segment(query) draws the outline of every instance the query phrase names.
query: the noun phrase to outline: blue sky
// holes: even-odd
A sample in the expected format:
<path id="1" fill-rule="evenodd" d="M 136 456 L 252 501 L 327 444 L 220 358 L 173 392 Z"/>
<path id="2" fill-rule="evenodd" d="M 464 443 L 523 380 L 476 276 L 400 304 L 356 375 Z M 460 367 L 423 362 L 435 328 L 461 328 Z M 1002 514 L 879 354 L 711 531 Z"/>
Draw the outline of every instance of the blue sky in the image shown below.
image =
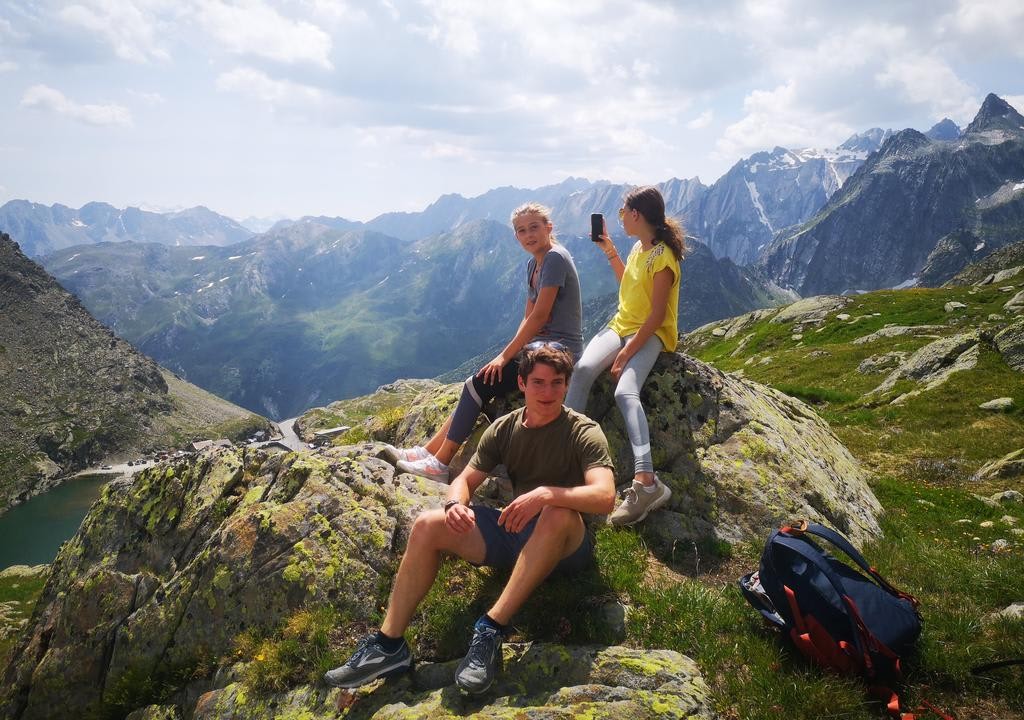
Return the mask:
<path id="1" fill-rule="evenodd" d="M 30 0 L 0 6 L 0 203 L 16 198 L 75 207 L 92 200 L 170 210 L 201 204 L 234 218 L 323 214 L 365 220 L 388 210 L 419 210 L 445 192 L 474 196 L 496 186 L 536 187 L 574 176 L 639 184 L 695 175 L 710 184 L 740 158 L 771 147 L 832 147 L 867 127 L 926 129 L 946 116 L 965 126 L 989 91 L 998 93 L 1024 112 L 1024 4 L 1016 0 L 966 0 L 823 2 L 813 0 L 568 2 L 457 0 L 83 0 L 74 2 Z"/>

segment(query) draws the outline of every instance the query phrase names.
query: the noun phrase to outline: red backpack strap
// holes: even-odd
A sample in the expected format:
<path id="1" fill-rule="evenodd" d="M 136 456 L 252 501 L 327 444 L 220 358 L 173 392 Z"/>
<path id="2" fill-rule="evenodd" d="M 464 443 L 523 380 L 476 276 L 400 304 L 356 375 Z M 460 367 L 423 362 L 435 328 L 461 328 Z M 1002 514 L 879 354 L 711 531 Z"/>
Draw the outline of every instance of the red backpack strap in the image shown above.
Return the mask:
<path id="1" fill-rule="evenodd" d="M 922 699 L 921 704 L 912 711 L 904 713 L 901 709 L 902 705 L 898 694 L 889 687 L 876 685 L 868 688 L 869 694 L 885 704 L 888 714 L 895 720 L 915 720 L 923 714 L 930 712 L 942 720 L 957 720 L 954 716 L 947 713 L 926 700 Z"/>

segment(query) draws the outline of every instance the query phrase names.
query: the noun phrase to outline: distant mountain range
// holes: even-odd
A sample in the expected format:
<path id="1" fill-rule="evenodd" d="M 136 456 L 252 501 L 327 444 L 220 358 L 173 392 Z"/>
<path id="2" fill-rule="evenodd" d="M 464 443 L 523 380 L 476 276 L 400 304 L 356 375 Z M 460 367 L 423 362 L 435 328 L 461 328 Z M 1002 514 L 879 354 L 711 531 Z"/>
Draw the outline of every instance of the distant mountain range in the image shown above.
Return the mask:
<path id="1" fill-rule="evenodd" d="M 69 247 L 107 241 L 126 241 L 153 242 L 171 245 L 228 245 L 250 238 L 254 233 L 233 220 L 200 206 L 178 212 L 156 213 L 132 207 L 122 210 L 101 202 L 89 203 L 77 210 L 58 204 L 47 206 L 22 200 L 12 200 L 0 207 L 0 230 L 15 238 L 25 255 L 37 257 Z"/>
<path id="2" fill-rule="evenodd" d="M 941 284 L 966 265 L 1024 236 L 1024 118 L 1002 99 L 990 94 L 969 126 L 956 138 L 948 127 L 931 129 L 931 137 L 909 128 L 893 135 L 867 160 L 818 213 L 804 223 L 780 234 L 758 261 L 765 275 L 805 296 L 826 293 L 840 293 L 917 284 L 923 278 L 929 284 Z"/>
<path id="3" fill-rule="evenodd" d="M 46 257 L 47 268 L 98 317 L 146 353 L 189 380 L 227 399 L 277 419 L 290 417 L 315 404 L 370 391 L 399 377 L 433 377 L 513 335 L 525 306 L 525 256 L 508 226 L 488 219 L 463 223 L 456 230 L 412 243 L 368 230 L 335 230 L 318 223 L 297 223 L 229 247 L 171 247 L 157 244 L 103 243 L 64 250 Z M 696 244 L 682 271 L 692 277 L 681 289 L 680 327 L 691 328 L 720 317 L 789 299 L 767 282 Z M 588 239 L 568 236 L 561 239 L 576 259 L 585 299 L 605 298 L 594 312 L 608 315 L 615 302 L 615 281 L 605 258 Z M 629 246 L 620 239 L 623 254 Z"/>

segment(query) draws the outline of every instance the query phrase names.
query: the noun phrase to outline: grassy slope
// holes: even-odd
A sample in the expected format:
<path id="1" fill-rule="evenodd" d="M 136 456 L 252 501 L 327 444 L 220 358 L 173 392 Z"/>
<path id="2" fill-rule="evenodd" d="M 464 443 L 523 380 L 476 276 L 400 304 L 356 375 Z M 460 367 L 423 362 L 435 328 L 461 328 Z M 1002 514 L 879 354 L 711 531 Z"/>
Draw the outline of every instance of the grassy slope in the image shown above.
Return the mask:
<path id="1" fill-rule="evenodd" d="M 987 661 L 1024 656 L 1024 621 L 983 622 L 982 617 L 1024 597 L 1024 544 L 1000 518 L 1008 514 L 1024 520 L 1024 507 L 991 509 L 972 496 L 1007 489 L 1024 490 L 1020 479 L 985 485 L 971 482 L 969 477 L 986 462 L 1024 446 L 1024 377 L 1010 369 L 990 346 L 984 348 L 976 369 L 954 374 L 946 384 L 900 405 L 888 405 L 894 394 L 870 402 L 860 397 L 880 384 L 887 373 L 863 375 L 856 368 L 864 358 L 894 351 L 913 352 L 934 338 L 896 337 L 858 345 L 850 341 L 888 325 L 943 325 L 934 335 L 951 335 L 973 327 L 998 328 L 987 316 L 1000 313 L 1009 295 L 994 288 L 957 288 L 878 291 L 858 297 L 843 311 L 852 317 L 845 323 L 830 317 L 821 327 L 807 326 L 797 342 L 793 326 L 761 321 L 730 339 L 716 338 L 707 330 L 687 337 L 687 351 L 728 371 L 736 371 L 809 401 L 831 423 L 837 435 L 876 476 L 874 489 L 887 512 L 882 522 L 886 537 L 865 548 L 865 555 L 896 583 L 921 599 L 925 626 L 919 657 L 910 659 L 906 696 L 913 702 L 927 697 L 964 717 L 1003 718 L 1024 716 L 1024 679 L 1019 669 L 1008 668 L 981 678 L 970 676 L 970 667 Z M 748 618 L 737 618 L 743 628 L 725 627 L 725 641 L 702 653 L 699 639 L 693 640 L 727 717 L 768 717 L 771 703 L 785 708 L 788 716 L 815 717 L 827 706 L 835 717 L 880 717 L 878 709 L 864 706 L 859 687 L 808 668 L 785 651 L 779 659 L 761 643 Z M 717 587 L 718 611 L 728 613 L 743 604 L 731 588 Z M 1016 408 L 1005 414 L 978 409 L 980 403 L 1002 396 L 1013 397 Z M 1011 540 L 1009 552 L 993 553 L 989 547 L 997 537 Z M 734 548 L 753 567 L 759 548 Z M 968 308 L 946 314 L 946 301 L 966 302 Z M 917 387 L 902 381 L 895 394 Z M 739 653 L 726 648 L 734 641 Z"/>

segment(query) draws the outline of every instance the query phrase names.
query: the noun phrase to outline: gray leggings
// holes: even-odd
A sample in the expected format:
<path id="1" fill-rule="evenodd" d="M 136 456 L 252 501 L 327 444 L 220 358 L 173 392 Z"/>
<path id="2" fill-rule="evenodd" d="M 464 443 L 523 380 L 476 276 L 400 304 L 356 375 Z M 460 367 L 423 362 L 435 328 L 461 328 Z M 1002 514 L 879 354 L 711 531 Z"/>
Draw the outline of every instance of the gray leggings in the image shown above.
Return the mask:
<path id="1" fill-rule="evenodd" d="M 653 334 L 644 345 L 626 364 L 615 388 L 614 396 L 624 420 L 634 456 L 635 473 L 653 472 L 649 430 L 645 413 L 639 398 L 639 392 L 663 347 L 662 341 Z M 600 373 L 611 366 L 619 351 L 632 336 L 622 338 L 609 328 L 605 328 L 589 342 L 573 372 L 565 403 L 571 409 L 585 414 L 587 401 L 592 385 Z"/>

